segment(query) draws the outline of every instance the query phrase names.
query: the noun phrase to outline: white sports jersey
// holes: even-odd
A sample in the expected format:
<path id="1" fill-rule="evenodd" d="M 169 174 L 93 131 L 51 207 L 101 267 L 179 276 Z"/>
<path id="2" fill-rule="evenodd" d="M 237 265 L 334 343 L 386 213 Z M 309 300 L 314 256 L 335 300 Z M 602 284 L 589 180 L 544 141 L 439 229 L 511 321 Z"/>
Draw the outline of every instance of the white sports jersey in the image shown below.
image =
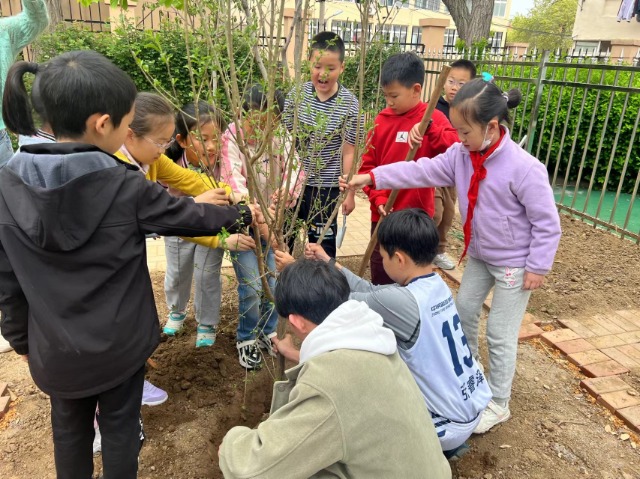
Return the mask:
<path id="1" fill-rule="evenodd" d="M 410 349 L 404 350 L 399 348 L 398 352 L 407 364 L 420 388 L 437 429 L 439 436 L 444 434 L 443 428 L 448 422 L 467 423 L 473 422 L 486 407 L 492 397 L 492 393 L 482 372 L 475 361 L 468 347 L 450 289 L 438 274 L 432 274 L 414 279 L 406 287 L 415 298 L 420 312 L 420 329 L 418 339 Z"/>

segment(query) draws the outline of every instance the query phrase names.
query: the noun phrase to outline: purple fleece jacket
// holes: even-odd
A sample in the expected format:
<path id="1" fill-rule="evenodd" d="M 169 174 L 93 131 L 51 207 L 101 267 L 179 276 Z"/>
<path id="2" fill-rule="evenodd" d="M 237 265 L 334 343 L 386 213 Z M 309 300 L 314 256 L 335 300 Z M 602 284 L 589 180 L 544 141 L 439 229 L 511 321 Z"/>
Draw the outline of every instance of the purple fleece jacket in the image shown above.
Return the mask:
<path id="1" fill-rule="evenodd" d="M 480 184 L 478 197 L 472 221 L 472 236 L 468 251 L 468 255 L 494 266 L 525 267 L 526 271 L 538 274 L 547 274 L 552 267 L 561 234 L 559 217 L 545 166 L 511 140 L 507 129 L 499 146 L 484 163 L 488 175 Z M 432 158 L 421 158 L 414 162 L 401 162 L 378 167 L 372 170 L 376 189 L 394 189 L 455 186 L 458 192 L 459 207 L 463 224 L 466 220 L 468 205 L 468 191 L 473 169 L 468 149 L 460 143 L 455 143 L 445 153 Z"/>

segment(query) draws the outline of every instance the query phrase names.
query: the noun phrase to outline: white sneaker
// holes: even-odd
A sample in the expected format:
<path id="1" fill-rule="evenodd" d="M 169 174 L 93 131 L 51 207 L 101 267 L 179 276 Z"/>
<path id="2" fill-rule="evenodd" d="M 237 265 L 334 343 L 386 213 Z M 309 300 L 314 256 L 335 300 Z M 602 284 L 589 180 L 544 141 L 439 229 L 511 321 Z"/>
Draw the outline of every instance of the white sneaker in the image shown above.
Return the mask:
<path id="1" fill-rule="evenodd" d="M 3 353 L 11 351 L 13 349 L 10 345 L 8 341 L 2 336 L 0 334 L 0 353 Z"/>
<path id="2" fill-rule="evenodd" d="M 95 456 L 101 453 L 101 434 L 98 426 L 94 427 L 95 433 L 93 444 L 93 452 L 94 456 Z"/>
<path id="3" fill-rule="evenodd" d="M 451 258 L 445 253 L 440 253 L 434 258 L 433 263 L 435 266 L 444 270 L 451 270 L 455 268 L 455 264 Z"/>
<path id="4" fill-rule="evenodd" d="M 482 434 L 488 432 L 493 427 L 508 420 L 511 416 L 509 408 L 500 406 L 491 399 L 486 409 L 482 413 L 481 419 L 477 426 L 472 433 L 477 434 Z"/>

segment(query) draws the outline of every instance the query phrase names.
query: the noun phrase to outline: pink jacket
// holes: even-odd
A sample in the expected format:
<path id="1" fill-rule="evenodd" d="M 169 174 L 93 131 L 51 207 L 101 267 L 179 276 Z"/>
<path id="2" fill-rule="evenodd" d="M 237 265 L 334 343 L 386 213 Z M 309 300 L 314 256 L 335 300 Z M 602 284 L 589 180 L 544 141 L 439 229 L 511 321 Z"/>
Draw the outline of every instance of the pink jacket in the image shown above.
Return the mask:
<path id="1" fill-rule="evenodd" d="M 511 140 L 507 129 L 501 144 L 485 162 L 487 176 L 480 184 L 478 198 L 472 221 L 472 236 L 468 252 L 470 256 L 495 266 L 524 267 L 529 271 L 538 274 L 547 274 L 552 267 L 561 234 L 560 222 L 548 176 L 545 166 Z M 372 169 L 376 189 L 456 186 L 458 194 L 459 206 L 463 224 L 466 219 L 468 204 L 468 190 L 473 169 L 468 150 L 460 143 L 456 143 L 444 153 L 433 158 L 421 158 L 414 162 L 401 162 Z"/>

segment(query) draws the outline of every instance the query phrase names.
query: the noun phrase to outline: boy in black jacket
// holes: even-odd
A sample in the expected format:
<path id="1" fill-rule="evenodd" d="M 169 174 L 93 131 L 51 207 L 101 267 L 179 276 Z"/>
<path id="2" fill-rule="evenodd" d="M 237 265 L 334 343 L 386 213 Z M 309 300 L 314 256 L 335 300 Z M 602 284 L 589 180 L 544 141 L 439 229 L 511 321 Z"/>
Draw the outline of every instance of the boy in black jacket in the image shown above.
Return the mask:
<path id="1" fill-rule="evenodd" d="M 124 164 L 112 155 L 123 142 L 132 118 L 136 89 L 130 78 L 106 59 L 93 51 L 68 52 L 41 65 L 19 61 L 10 69 L 3 97 L 3 115 L 7 127 L 16 133 L 30 135 L 35 132 L 22 76 L 27 72 L 38 74 L 42 101 L 58 143 L 25 146 L 0 171 L 0 288 L 1 332 L 18 354 L 27 357 L 34 381 L 50 398 L 57 479 L 92 477 L 93 416 L 99 404 L 105 478 L 136 478 L 139 443 L 139 417 L 145 362 L 159 344 L 159 325 L 146 259 L 145 234 L 209 236 L 225 228 L 232 233 L 253 220 L 248 207 L 220 207 L 196 203 L 190 198 L 172 198 L 160 185 L 148 181 L 131 165 Z"/>

